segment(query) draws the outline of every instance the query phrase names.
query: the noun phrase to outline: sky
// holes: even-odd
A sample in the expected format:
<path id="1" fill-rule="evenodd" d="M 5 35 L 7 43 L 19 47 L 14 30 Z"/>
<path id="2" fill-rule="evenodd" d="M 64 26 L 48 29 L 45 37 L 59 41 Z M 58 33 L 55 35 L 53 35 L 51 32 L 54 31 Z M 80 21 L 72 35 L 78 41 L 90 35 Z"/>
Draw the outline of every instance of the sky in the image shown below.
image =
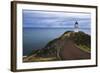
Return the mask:
<path id="1" fill-rule="evenodd" d="M 29 10 L 23 9 L 22 13 L 23 15 L 23 27 L 26 28 L 30 28 L 28 27 L 35 28 L 73 28 L 76 21 L 78 22 L 79 26 L 79 28 L 90 28 L 91 20 L 91 14 L 90 13 L 80 12 L 75 12 L 61 11 L 63 12 L 59 11 L 53 11 L 39 10 Z"/>

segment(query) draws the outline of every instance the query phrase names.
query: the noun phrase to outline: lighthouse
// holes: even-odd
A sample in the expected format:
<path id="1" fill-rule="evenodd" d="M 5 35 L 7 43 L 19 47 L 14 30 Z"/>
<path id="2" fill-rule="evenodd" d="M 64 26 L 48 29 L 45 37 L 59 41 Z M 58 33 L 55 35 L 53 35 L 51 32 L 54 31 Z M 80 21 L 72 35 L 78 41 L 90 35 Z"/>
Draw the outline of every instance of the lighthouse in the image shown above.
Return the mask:
<path id="1" fill-rule="evenodd" d="M 78 22 L 76 21 L 74 25 L 74 32 L 78 32 L 79 30 Z"/>

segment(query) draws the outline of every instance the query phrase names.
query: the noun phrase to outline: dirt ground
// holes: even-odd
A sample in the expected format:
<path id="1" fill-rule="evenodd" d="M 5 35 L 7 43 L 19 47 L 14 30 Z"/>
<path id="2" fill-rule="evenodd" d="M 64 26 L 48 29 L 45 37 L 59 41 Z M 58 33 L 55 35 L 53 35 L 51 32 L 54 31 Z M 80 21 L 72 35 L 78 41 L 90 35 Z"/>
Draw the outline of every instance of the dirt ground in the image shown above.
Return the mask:
<path id="1" fill-rule="evenodd" d="M 73 60 L 86 59 L 90 59 L 91 57 L 91 53 L 88 53 L 76 47 L 72 41 L 67 41 L 69 42 L 65 43 L 63 49 L 61 49 L 60 53 L 60 57 L 64 60 Z"/>

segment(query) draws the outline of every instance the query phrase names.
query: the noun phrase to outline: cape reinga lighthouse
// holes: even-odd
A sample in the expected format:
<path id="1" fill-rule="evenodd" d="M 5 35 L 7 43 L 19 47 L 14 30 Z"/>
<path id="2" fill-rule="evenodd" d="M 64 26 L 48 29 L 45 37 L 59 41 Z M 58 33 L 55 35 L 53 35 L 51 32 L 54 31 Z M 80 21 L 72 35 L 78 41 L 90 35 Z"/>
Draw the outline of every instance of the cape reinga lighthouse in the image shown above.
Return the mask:
<path id="1" fill-rule="evenodd" d="M 77 21 L 76 21 L 74 25 L 74 32 L 78 32 L 79 30 L 79 25 Z"/>

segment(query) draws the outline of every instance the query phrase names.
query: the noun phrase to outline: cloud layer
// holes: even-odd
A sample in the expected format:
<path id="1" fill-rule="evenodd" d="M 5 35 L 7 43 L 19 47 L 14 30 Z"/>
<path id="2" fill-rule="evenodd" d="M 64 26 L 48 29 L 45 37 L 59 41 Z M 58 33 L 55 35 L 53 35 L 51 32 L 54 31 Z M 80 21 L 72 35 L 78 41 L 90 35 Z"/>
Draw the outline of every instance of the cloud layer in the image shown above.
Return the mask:
<path id="1" fill-rule="evenodd" d="M 39 28 L 73 28 L 76 20 L 77 21 L 78 21 L 80 29 L 81 28 L 90 28 L 91 20 L 91 14 L 89 13 L 81 13 L 71 12 L 67 12 L 53 11 L 46 11 L 32 10 L 23 10 L 23 27 L 28 28 L 26 27 Z"/>

